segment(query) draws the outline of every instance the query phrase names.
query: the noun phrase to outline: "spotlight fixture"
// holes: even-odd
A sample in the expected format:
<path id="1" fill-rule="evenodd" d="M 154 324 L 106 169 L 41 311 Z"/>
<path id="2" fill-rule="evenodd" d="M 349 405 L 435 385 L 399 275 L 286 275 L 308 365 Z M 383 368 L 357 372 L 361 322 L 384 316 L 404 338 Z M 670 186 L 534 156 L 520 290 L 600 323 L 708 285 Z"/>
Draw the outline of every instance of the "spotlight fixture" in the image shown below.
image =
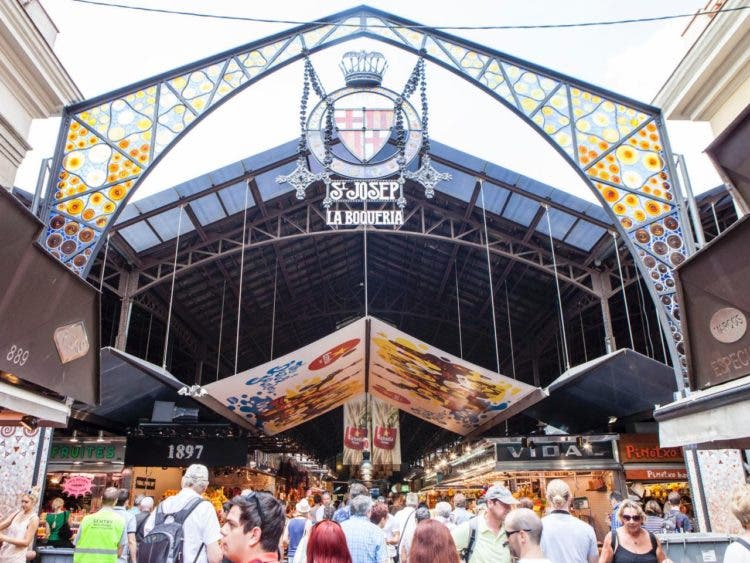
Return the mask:
<path id="1" fill-rule="evenodd" d="M 576 439 L 576 444 L 579 449 L 582 449 L 584 446 L 585 441 L 583 436 L 578 436 Z"/>
<path id="2" fill-rule="evenodd" d="M 20 425 L 25 429 L 30 432 L 36 430 L 39 425 L 39 420 L 37 417 L 30 415 L 24 415 L 20 420 Z"/>
<path id="3" fill-rule="evenodd" d="M 77 430 L 73 430 L 72 435 L 71 439 L 70 437 L 70 442 L 73 443 L 77 443 L 79 442 Z"/>
<path id="4" fill-rule="evenodd" d="M 98 438 L 97 436 L 96 442 L 99 443 L 105 442 L 104 435 L 104 433 L 101 429 L 98 433 Z"/>
<path id="5" fill-rule="evenodd" d="M 369 450 L 363 450 L 363 459 L 360 465 L 360 467 L 363 472 L 367 471 L 371 471 L 373 466 L 370 460 L 370 455 L 371 455 Z"/>
<path id="6" fill-rule="evenodd" d="M 524 448 L 533 449 L 535 446 L 534 441 L 527 437 L 523 437 L 521 440 L 521 447 Z"/>

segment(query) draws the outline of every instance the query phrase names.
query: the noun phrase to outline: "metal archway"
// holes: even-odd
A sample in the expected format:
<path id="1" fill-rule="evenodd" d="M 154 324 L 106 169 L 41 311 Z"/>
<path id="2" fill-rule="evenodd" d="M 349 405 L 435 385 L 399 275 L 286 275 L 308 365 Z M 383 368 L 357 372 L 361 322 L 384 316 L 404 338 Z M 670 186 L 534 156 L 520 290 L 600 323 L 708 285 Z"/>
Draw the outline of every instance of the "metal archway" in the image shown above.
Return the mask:
<path id="1" fill-rule="evenodd" d="M 46 226 L 41 245 L 79 275 L 85 277 L 108 230 L 134 191 L 160 159 L 196 124 L 220 104 L 271 73 L 309 54 L 361 36 L 383 41 L 425 58 L 457 74 L 499 101 L 538 131 L 577 171 L 611 215 L 646 280 L 667 336 L 673 363 L 686 369 L 673 269 L 695 250 L 678 190 L 667 135 L 660 110 L 553 71 L 369 7 L 361 6 L 204 59 L 99 97 L 70 106 L 64 112 L 42 219 Z M 678 377 L 678 388 L 683 388 L 683 377 Z"/>

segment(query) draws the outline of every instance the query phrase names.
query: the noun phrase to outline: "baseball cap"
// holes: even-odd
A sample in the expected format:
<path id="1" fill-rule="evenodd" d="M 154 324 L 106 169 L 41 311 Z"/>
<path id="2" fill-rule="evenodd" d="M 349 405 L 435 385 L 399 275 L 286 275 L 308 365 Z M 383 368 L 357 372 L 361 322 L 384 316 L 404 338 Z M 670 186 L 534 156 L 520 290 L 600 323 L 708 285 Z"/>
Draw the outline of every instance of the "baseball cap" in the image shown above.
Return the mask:
<path id="1" fill-rule="evenodd" d="M 492 485 L 486 492 L 483 498 L 487 500 L 497 500 L 505 504 L 512 505 L 518 504 L 519 502 L 511 493 L 508 489 L 500 485 Z"/>

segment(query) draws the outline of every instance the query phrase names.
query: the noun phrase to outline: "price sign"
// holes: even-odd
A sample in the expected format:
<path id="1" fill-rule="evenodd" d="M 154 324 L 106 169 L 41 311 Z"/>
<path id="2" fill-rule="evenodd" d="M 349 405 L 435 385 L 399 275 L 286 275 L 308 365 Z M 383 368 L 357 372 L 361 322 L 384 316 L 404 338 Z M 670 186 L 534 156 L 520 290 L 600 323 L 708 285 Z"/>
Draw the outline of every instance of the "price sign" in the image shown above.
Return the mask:
<path id="1" fill-rule="evenodd" d="M 136 466 L 177 467 L 198 463 L 211 467 L 222 466 L 243 465 L 247 463 L 248 446 L 244 440 L 231 440 L 215 438 L 144 438 L 128 437 L 125 461 L 126 465 Z"/>

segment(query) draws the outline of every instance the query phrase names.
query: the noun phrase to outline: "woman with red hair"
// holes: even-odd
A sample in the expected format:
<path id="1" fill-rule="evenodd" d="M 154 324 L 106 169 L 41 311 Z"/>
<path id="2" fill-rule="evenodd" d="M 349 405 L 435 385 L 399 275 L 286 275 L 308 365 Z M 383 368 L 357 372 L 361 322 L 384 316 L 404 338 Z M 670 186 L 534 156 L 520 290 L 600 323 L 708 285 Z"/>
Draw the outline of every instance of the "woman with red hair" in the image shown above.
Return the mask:
<path id="1" fill-rule="evenodd" d="M 432 519 L 428 519 L 419 523 L 416 528 L 408 555 L 408 563 L 459 563 L 459 557 L 455 543 L 449 530 L 442 522 Z"/>
<path id="2" fill-rule="evenodd" d="M 340 524 L 332 520 L 324 520 L 315 524 L 310 533 L 306 550 L 306 563 L 352 563 L 352 559 L 347 545 L 346 538 Z"/>

